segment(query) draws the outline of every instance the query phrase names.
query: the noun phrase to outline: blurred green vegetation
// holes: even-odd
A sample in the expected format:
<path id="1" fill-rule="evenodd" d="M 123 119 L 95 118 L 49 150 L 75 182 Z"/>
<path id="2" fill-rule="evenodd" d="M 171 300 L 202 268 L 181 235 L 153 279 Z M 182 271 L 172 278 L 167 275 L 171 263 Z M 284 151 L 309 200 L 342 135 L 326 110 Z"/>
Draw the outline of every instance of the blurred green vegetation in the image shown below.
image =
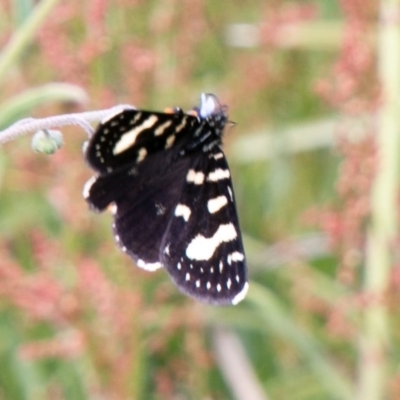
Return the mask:
<path id="1" fill-rule="evenodd" d="M 342 171 L 339 163 L 346 152 L 334 149 L 334 139 L 321 144 L 319 139 L 308 140 L 308 131 L 301 128 L 334 118 L 340 121 L 344 105 L 322 100 L 315 89 L 320 79 L 330 81 L 341 52 L 342 33 L 357 12 L 340 7 L 340 2 L 324 1 L 293 2 L 260 0 L 223 2 L 207 1 L 62 1 L 0 0 L 0 119 L 0 130 L 21 118 L 44 116 L 130 103 L 141 108 L 162 109 L 167 106 L 193 107 L 202 91 L 215 93 L 229 108 L 229 116 L 238 124 L 225 135 L 226 151 L 232 170 L 237 204 L 249 260 L 250 290 L 246 299 L 234 308 L 213 308 L 201 305 L 179 294 L 163 271 L 152 274 L 137 269 L 116 247 L 110 232 L 111 216 L 91 214 L 81 196 L 82 185 L 91 175 L 81 156 L 84 138 L 78 128 L 63 129 L 65 146 L 51 158 L 31 152 L 28 137 L 3 146 L 0 157 L 0 399 L 26 400 L 45 399 L 241 399 L 233 384 L 243 376 L 243 387 L 260 389 L 260 399 L 299 400 L 354 399 L 358 358 L 359 307 L 355 300 L 361 288 L 358 276 L 349 282 L 340 278 L 346 271 L 340 226 L 327 225 L 322 214 L 311 219 L 309 210 L 332 208 L 338 217 L 347 218 L 348 201 L 335 187 Z M 260 36 L 256 45 L 248 48 L 227 46 L 227 27 L 240 23 L 253 24 Z M 242 360 L 233 348 L 229 354 L 218 353 L 217 333 L 221 327 L 239 338 Z M 242 364 L 232 379 L 223 366 L 224 356 Z M 365 9 L 358 5 L 360 21 L 370 18 L 377 4 L 369 1 Z M 300 29 L 290 45 L 286 43 L 285 27 Z M 253 140 L 269 138 L 264 158 Z M 303 238 L 323 237 L 320 242 L 302 248 Z M 332 129 L 318 132 L 318 137 L 335 137 Z M 348 245 L 354 254 L 361 250 L 358 241 Z M 299 147 L 287 145 L 295 136 Z M 303 139 L 309 143 L 307 149 L 300 150 Z M 306 33 L 313 32 L 309 47 Z M 251 143 L 240 150 L 240 143 Z"/>

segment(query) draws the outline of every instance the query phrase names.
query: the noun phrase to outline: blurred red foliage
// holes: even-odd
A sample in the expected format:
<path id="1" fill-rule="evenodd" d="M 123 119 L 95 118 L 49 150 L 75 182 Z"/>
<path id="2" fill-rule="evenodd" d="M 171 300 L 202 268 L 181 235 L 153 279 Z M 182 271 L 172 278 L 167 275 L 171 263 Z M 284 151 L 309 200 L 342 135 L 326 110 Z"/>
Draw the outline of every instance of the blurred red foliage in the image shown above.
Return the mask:
<path id="1" fill-rule="evenodd" d="M 378 11 L 377 2 L 372 0 L 365 1 L 350 0 L 352 1 L 340 1 L 344 18 L 344 33 L 339 56 L 332 69 L 332 77 L 328 79 L 322 79 L 316 82 L 315 91 L 328 103 L 333 107 L 348 114 L 359 114 L 365 112 L 376 112 L 379 100 L 379 83 L 377 79 L 375 23 L 378 17 Z"/>
<path id="2" fill-rule="evenodd" d="M 366 228 L 370 212 L 371 188 L 378 162 L 375 139 L 376 133 L 370 117 L 364 124 L 361 117 L 377 112 L 379 101 L 379 83 L 377 78 L 376 51 L 373 32 L 373 27 L 378 15 L 377 3 L 373 1 L 365 2 L 354 0 L 340 2 L 344 18 L 344 35 L 339 55 L 332 69 L 332 77 L 317 81 L 315 87 L 317 93 L 331 106 L 343 114 L 343 122 L 338 127 L 338 152 L 342 159 L 336 185 L 337 199 L 334 205 L 309 210 L 305 215 L 305 221 L 319 227 L 326 234 L 339 261 L 336 273 L 339 282 L 350 292 L 334 305 L 324 304 L 317 313 L 325 316 L 330 333 L 335 337 L 341 337 L 345 339 L 355 339 L 358 334 L 355 316 L 357 312 L 365 308 L 372 302 L 387 300 L 373 298 L 370 293 L 360 293 L 361 275 L 360 268 L 365 258 Z M 354 140 L 350 139 L 354 130 L 362 133 L 362 139 Z M 312 294 L 308 300 L 309 306 L 313 301 Z M 355 121 L 351 118 L 355 116 L 360 118 Z"/>

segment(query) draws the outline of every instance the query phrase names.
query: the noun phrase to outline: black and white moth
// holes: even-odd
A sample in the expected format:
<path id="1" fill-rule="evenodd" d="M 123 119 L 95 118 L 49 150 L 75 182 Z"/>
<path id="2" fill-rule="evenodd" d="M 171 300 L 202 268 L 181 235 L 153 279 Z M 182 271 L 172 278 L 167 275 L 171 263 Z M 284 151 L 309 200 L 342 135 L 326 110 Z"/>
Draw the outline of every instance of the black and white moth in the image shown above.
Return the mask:
<path id="1" fill-rule="evenodd" d="M 128 109 L 109 116 L 102 121 L 89 141 L 85 151 L 85 158 L 97 175 L 91 178 L 84 186 L 83 195 L 92 209 L 103 212 L 110 204 L 114 217 L 113 229 L 116 241 L 124 252 L 131 256 L 138 266 L 150 271 L 164 267 L 174 282 L 182 292 L 202 302 L 219 305 L 236 304 L 244 298 L 248 289 L 245 257 L 236 209 L 230 171 L 224 154 L 221 149 L 223 131 L 227 121 L 227 107 L 221 105 L 213 94 L 202 94 L 200 106 L 186 113 L 177 107 L 168 113 Z"/>

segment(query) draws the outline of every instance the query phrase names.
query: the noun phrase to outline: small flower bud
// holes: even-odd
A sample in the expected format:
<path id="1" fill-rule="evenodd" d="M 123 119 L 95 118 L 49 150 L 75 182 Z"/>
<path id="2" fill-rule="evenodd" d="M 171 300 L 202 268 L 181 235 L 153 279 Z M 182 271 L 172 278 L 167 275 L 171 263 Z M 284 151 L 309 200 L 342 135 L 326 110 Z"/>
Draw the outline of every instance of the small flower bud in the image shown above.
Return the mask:
<path id="1" fill-rule="evenodd" d="M 48 155 L 53 154 L 62 146 L 63 142 L 63 137 L 61 131 L 57 130 L 52 130 L 44 129 L 39 131 L 34 134 L 32 139 L 31 144 L 32 149 L 36 152 L 43 153 Z"/>

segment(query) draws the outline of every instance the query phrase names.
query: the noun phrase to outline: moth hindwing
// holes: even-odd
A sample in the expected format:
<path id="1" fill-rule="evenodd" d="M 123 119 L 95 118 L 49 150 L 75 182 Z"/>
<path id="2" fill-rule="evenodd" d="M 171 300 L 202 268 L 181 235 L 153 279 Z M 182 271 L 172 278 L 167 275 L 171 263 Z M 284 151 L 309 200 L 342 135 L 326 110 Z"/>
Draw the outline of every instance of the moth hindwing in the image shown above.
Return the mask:
<path id="1" fill-rule="evenodd" d="M 163 113 L 129 109 L 122 111 L 103 120 L 90 140 L 85 153 L 86 161 L 98 173 L 85 184 L 83 195 L 93 210 L 102 211 L 112 204 L 114 218 L 113 229 L 116 241 L 124 252 L 131 256 L 138 266 L 151 271 L 164 267 L 174 282 L 182 292 L 202 302 L 221 305 L 236 304 L 244 298 L 248 288 L 245 257 L 236 209 L 230 171 L 224 154 L 221 149 L 223 132 L 227 119 L 226 107 L 220 105 L 216 97 L 210 94 L 202 94 L 200 106 L 186 113 L 179 109 Z"/>

